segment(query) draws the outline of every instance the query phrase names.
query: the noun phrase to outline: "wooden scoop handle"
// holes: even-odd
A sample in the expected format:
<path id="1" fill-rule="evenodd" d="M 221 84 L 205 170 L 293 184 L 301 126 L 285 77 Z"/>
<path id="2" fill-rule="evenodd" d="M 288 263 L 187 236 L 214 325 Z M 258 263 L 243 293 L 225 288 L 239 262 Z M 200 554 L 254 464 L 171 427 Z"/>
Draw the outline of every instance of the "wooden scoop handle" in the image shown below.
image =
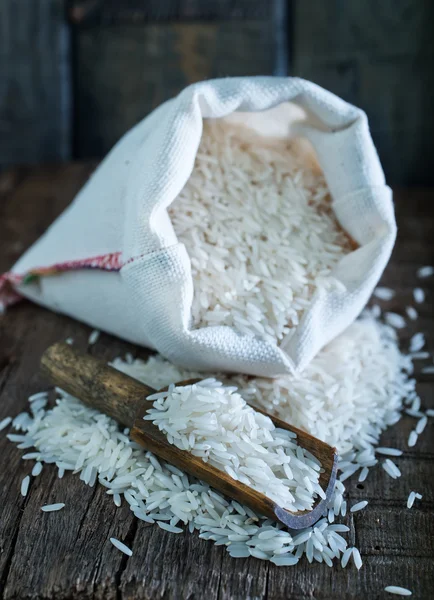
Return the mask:
<path id="1" fill-rule="evenodd" d="M 41 358 L 41 371 L 57 386 L 78 398 L 90 406 L 110 416 L 124 426 L 131 428 L 134 423 L 139 404 L 149 395 L 155 393 L 155 390 L 113 368 L 102 361 L 88 354 L 81 353 L 72 346 L 65 343 L 56 343 L 47 349 Z"/>
<path id="2" fill-rule="evenodd" d="M 186 451 L 181 450 L 169 443 L 165 435 L 151 421 L 142 419 L 151 404 L 145 401 L 148 395 L 153 394 L 155 390 L 111 367 L 95 357 L 81 353 L 71 346 L 64 343 L 58 343 L 47 349 L 41 360 L 42 371 L 58 386 L 93 407 L 107 414 L 131 430 L 130 437 L 148 450 L 172 464 L 209 484 L 227 496 L 247 505 L 259 514 L 280 521 L 290 528 L 299 529 L 313 525 L 323 514 L 334 490 L 337 466 L 337 453 L 335 449 L 306 433 L 260 411 L 271 418 L 276 426 L 297 433 L 299 444 L 307 449 L 320 460 L 324 471 L 320 476 L 320 484 L 326 491 L 326 499 L 319 501 L 312 510 L 292 513 L 276 505 L 271 499 L 250 487 L 231 478 L 228 474 Z M 181 385 L 191 383 L 192 380 L 178 383 Z"/>

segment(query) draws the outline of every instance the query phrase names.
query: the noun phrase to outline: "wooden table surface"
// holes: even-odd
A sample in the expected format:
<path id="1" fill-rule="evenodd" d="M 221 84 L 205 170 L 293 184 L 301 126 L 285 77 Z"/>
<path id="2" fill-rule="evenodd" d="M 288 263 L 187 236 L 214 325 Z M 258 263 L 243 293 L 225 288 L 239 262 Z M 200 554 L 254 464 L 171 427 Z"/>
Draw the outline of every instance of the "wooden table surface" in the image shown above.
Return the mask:
<path id="1" fill-rule="evenodd" d="M 400 585 L 413 589 L 413 598 L 427 600 L 434 596 L 434 495 L 433 491 L 434 469 L 433 419 L 429 423 L 415 448 L 408 449 L 406 441 L 415 421 L 407 416 L 383 435 L 381 443 L 406 450 L 399 462 L 403 477 L 392 481 L 381 468 L 372 469 L 366 482 L 348 481 L 349 503 L 366 498 L 370 503 L 364 511 L 346 516 L 345 522 L 350 526 L 349 543 L 360 549 L 365 564 L 358 573 L 353 566 L 344 570 L 338 565 L 331 569 L 321 564 L 310 565 L 304 559 L 295 567 L 283 568 L 255 559 L 231 559 L 225 550 L 188 533 L 174 535 L 136 520 L 125 504 L 118 510 L 100 485 L 90 489 L 71 473 L 59 481 L 56 469 L 46 466 L 40 476 L 32 481 L 27 498 L 20 496 L 20 482 L 32 467 L 20 458 L 22 453 L 1 432 L 0 439 L 1 472 L 0 477 L 0 598 L 37 598 L 63 600 L 75 598 L 128 599 L 146 598 L 207 599 L 362 599 L 372 600 L 392 597 L 383 591 L 386 585 Z M 86 179 L 94 164 L 72 164 L 65 166 L 18 169 L 0 174 L 0 272 L 9 268 L 26 248 L 43 233 L 48 224 L 63 210 Z M 86 348 L 90 328 L 65 317 L 23 301 L 0 318 L 0 419 L 26 410 L 28 396 L 47 385 L 38 373 L 38 362 L 43 351 L 51 343 L 72 336 L 82 350 Z M 402 331 L 403 345 L 415 331 L 425 331 L 430 352 L 434 350 L 432 298 L 434 290 L 433 278 L 419 282 L 415 274 L 417 266 L 434 263 L 434 189 L 406 189 L 395 192 L 399 238 L 392 260 L 382 281 L 398 290 L 396 298 L 387 305 L 400 313 L 411 302 L 412 290 L 418 282 L 427 290 L 427 302 L 419 307 L 420 318 Z M 143 357 L 147 352 L 102 333 L 99 343 L 89 351 L 107 359 L 129 351 Z M 418 389 L 425 407 L 434 407 L 434 377 L 421 374 L 417 366 Z M 132 559 L 123 555 L 108 542 L 111 535 L 126 541 L 135 550 Z M 63 499 L 67 505 L 61 513 L 43 514 L 40 505 Z M 420 491 L 424 498 L 409 511 L 405 506 L 410 490 Z"/>

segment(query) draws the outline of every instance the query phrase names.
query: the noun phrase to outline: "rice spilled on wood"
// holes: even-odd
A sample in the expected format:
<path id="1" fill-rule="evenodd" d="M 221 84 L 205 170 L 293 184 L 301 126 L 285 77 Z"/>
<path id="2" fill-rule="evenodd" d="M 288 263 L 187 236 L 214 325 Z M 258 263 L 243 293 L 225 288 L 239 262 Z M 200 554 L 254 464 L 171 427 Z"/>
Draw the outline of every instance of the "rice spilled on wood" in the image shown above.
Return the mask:
<path id="1" fill-rule="evenodd" d="M 407 502 L 407 508 L 412 508 L 415 501 L 417 499 L 421 500 L 422 499 L 422 495 L 416 492 L 412 491 L 411 491 L 408 497 Z"/>
<path id="2" fill-rule="evenodd" d="M 408 441 L 408 446 L 410 447 L 414 447 L 416 444 L 418 439 L 418 435 L 416 431 L 412 431 L 409 436 Z"/>
<path id="3" fill-rule="evenodd" d="M 398 586 L 388 586 L 384 588 L 385 591 L 391 594 L 402 596 L 408 596 L 412 595 L 412 593 L 409 589 Z"/>
<path id="4" fill-rule="evenodd" d="M 64 508 L 65 507 L 65 503 L 53 503 L 55 504 L 46 505 L 42 506 L 41 509 L 44 512 L 51 512 L 58 511 Z"/>
<path id="5" fill-rule="evenodd" d="M 424 302 L 425 300 L 425 293 L 423 289 L 421 288 L 415 288 L 413 291 L 413 296 L 416 303 L 420 304 Z"/>
<path id="6" fill-rule="evenodd" d="M 404 453 L 401 450 L 393 448 L 383 447 L 377 447 L 375 450 L 376 453 L 379 454 L 391 456 L 400 456 Z"/>
<path id="7" fill-rule="evenodd" d="M 36 462 L 32 470 L 31 474 L 35 477 L 39 475 L 42 472 L 43 466 L 42 462 Z"/>
<path id="8" fill-rule="evenodd" d="M 409 306 L 407 307 L 406 308 L 406 313 L 408 317 L 412 320 L 417 320 L 418 316 L 418 312 L 417 311 L 414 307 L 410 306 Z"/>
<path id="9" fill-rule="evenodd" d="M 354 547 L 352 550 L 352 556 L 354 564 L 359 571 L 362 566 L 362 561 L 360 553 L 358 549 Z"/>
<path id="10" fill-rule="evenodd" d="M 420 351 L 424 347 L 425 343 L 425 337 L 423 333 L 420 332 L 413 335 L 410 341 L 410 345 L 409 350 L 412 353 Z"/>
<path id="11" fill-rule="evenodd" d="M 0 431 L 1 431 L 7 427 L 12 423 L 12 417 L 7 417 L 0 421 Z"/>
<path id="12" fill-rule="evenodd" d="M 21 494 L 24 498 L 27 495 L 29 487 L 30 481 L 30 476 L 26 476 L 22 481 L 21 486 Z"/>
<path id="13" fill-rule="evenodd" d="M 432 276 L 434 273 L 434 267 L 432 266 L 422 266 L 424 267 L 420 267 L 417 271 L 417 276 L 420 278 L 426 278 Z"/>
<path id="14" fill-rule="evenodd" d="M 317 561 L 332 565 L 335 560 L 341 560 L 348 546 L 343 536 L 350 529 L 337 521 L 346 513 L 345 486 L 340 480 L 324 517 L 312 527 L 293 535 L 281 526 L 226 498 L 131 442 L 112 419 L 86 406 L 61 390 L 57 390 L 59 399 L 53 409 L 41 408 L 37 417 L 29 417 L 23 435 L 9 434 L 16 443 L 27 448 L 36 447 L 39 465 L 47 461 L 66 471 L 77 471 L 84 483 L 91 485 L 98 480 L 118 507 L 124 499 L 136 517 L 148 523 L 160 523 L 164 530 L 176 532 L 187 524 L 190 531 L 198 530 L 200 537 L 225 546 L 233 558 L 252 556 L 283 566 L 295 565 L 304 554 L 310 562 Z M 383 429 L 397 422 L 403 405 L 413 406 L 418 398 L 413 380 L 409 378 L 412 368 L 411 357 L 399 353 L 395 329 L 379 323 L 366 314 L 320 353 L 301 376 L 283 376 L 272 380 L 234 375 L 221 377 L 225 386 L 239 387 L 231 392 L 274 412 L 294 425 L 305 429 L 338 447 L 341 453 L 340 472 L 345 479 L 358 472 L 366 479 L 369 469 L 377 464 L 375 446 Z M 155 388 L 161 388 L 173 382 L 198 377 L 199 374 L 179 369 L 156 355 L 145 361 L 116 359 L 113 364 L 117 368 Z M 155 400 L 164 402 L 165 393 Z M 358 555 L 351 554 L 359 565 Z"/>
<path id="15" fill-rule="evenodd" d="M 93 330 L 89 336 L 88 340 L 88 344 L 90 345 L 94 345 L 98 340 L 100 335 L 100 331 L 98 330 Z"/>
<path id="16" fill-rule="evenodd" d="M 382 464 L 383 469 L 385 470 L 388 475 L 395 479 L 401 476 L 401 473 L 395 463 L 389 459 L 386 459 Z"/>
<path id="17" fill-rule="evenodd" d="M 385 287 L 378 286 L 374 291 L 373 294 L 376 298 L 387 301 L 393 299 L 395 295 L 395 291 L 392 289 Z"/>
<path id="18" fill-rule="evenodd" d="M 133 553 L 131 549 L 123 543 L 121 542 L 117 539 L 112 537 L 111 539 L 110 537 L 110 542 L 119 550 L 128 556 L 132 556 Z"/>
<path id="19" fill-rule="evenodd" d="M 357 512 L 363 509 L 368 505 L 368 501 L 362 501 L 357 503 L 350 508 L 350 512 Z"/>
<path id="20" fill-rule="evenodd" d="M 406 326 L 406 322 L 404 318 L 400 315 L 396 313 L 391 312 L 387 312 L 386 314 L 385 312 L 385 319 L 388 324 L 393 327 L 399 329 L 403 328 Z"/>

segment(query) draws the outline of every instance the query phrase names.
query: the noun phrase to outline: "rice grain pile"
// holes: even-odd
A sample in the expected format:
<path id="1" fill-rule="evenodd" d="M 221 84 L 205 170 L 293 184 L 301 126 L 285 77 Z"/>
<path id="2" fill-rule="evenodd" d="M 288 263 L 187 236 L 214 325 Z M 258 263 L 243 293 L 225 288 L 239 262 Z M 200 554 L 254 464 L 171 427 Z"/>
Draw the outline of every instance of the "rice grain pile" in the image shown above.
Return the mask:
<path id="1" fill-rule="evenodd" d="M 276 345 L 292 332 L 309 306 L 316 291 L 341 284 L 331 276 L 332 268 L 352 249 L 349 239 L 337 222 L 331 207 L 331 200 L 324 178 L 313 158 L 301 149 L 300 142 L 262 138 L 239 126 L 218 121 L 206 121 L 193 171 L 185 187 L 168 210 L 179 241 L 185 244 L 190 257 L 195 292 L 192 309 L 193 327 L 227 325 L 248 336 L 259 335 Z"/>
<path id="2" fill-rule="evenodd" d="M 377 462 L 374 446 L 378 444 L 382 431 L 399 421 L 403 398 L 408 406 L 420 403 L 415 387 L 415 381 L 407 376 L 413 371 L 412 358 L 400 353 L 396 330 L 388 325 L 380 324 L 367 312 L 365 317 L 357 321 L 319 353 L 301 375 L 285 375 L 274 379 L 256 378 L 252 379 L 242 376 L 231 376 L 231 381 L 238 385 L 244 398 L 248 401 L 274 413 L 288 422 L 337 447 L 341 455 L 341 476 L 344 480 L 361 468 L 374 466 Z"/>
<path id="3" fill-rule="evenodd" d="M 167 437 L 170 443 L 189 452 L 225 472 L 235 480 L 243 483 L 264 494 L 282 507 L 294 512 L 312 509 L 316 496 L 326 497 L 319 484 L 320 463 L 313 455 L 296 443 L 296 434 L 274 426 L 270 418 L 249 407 L 234 387 L 225 386 L 212 377 L 196 384 L 178 387 L 171 383 L 168 390 L 151 395 L 147 400 L 155 400 L 144 419 L 151 420 Z"/>
<path id="4" fill-rule="evenodd" d="M 76 471 L 84 483 L 93 486 L 97 481 L 106 488 L 116 507 L 126 501 L 136 517 L 148 523 L 156 523 L 165 530 L 178 535 L 186 524 L 190 531 L 198 530 L 200 537 L 225 546 L 232 557 L 254 556 L 281 566 L 295 565 L 304 554 L 308 561 L 323 562 L 331 567 L 336 559 L 345 564 L 351 559 L 358 569 L 362 563 L 359 551 L 349 546 L 342 535 L 350 529 L 338 521 L 347 514 L 344 481 L 358 470 L 360 481 L 377 462 L 375 448 L 382 430 L 399 419 L 403 403 L 419 420 L 421 412 L 414 381 L 409 377 L 413 361 L 398 351 L 395 329 L 374 320 L 368 313 L 318 355 L 304 374 L 294 378 L 287 376 L 272 381 L 236 376 L 226 377 L 225 384 L 238 386 L 240 395 L 277 412 L 294 425 L 311 431 L 343 452 L 340 464 L 340 479 L 323 518 L 313 526 L 297 532 L 286 531 L 282 526 L 223 496 L 209 487 L 145 451 L 129 439 L 127 430 L 121 430 L 116 422 L 60 390 L 55 408 L 46 409 L 47 393 L 34 394 L 30 403 L 30 414 L 22 413 L 13 420 L 13 427 L 21 433 L 8 434 L 9 439 L 23 449 L 36 448 L 23 457 L 36 462 L 32 472 L 33 476 L 40 472 L 36 465 L 56 463 L 60 477 L 67 471 Z M 127 360 L 115 359 L 115 367 L 157 389 L 199 375 L 178 368 L 156 355 L 144 362 L 128 355 Z"/>

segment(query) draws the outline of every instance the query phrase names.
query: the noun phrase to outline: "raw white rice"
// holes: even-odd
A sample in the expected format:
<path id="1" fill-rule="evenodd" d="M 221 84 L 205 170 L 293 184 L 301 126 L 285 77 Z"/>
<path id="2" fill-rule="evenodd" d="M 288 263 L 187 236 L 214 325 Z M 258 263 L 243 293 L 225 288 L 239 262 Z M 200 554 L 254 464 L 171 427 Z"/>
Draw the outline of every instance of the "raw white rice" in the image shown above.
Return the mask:
<path id="1" fill-rule="evenodd" d="M 131 549 L 123 543 L 118 540 L 118 539 L 112 537 L 111 536 L 110 541 L 115 547 L 128 556 L 132 556 L 133 553 Z"/>
<path id="2" fill-rule="evenodd" d="M 34 400 L 32 403 L 31 407 L 31 411 L 35 414 L 47 405 L 47 398 L 39 398 L 41 399 Z"/>
<path id="3" fill-rule="evenodd" d="M 96 330 L 93 330 L 89 336 L 88 340 L 88 344 L 90 345 L 94 345 L 98 340 L 100 335 L 100 331 L 95 329 Z"/>
<path id="4" fill-rule="evenodd" d="M 26 476 L 22 481 L 21 486 L 21 494 L 24 498 L 27 494 L 30 482 L 30 476 Z"/>
<path id="5" fill-rule="evenodd" d="M 7 427 L 12 422 L 12 418 L 11 417 L 7 417 L 0 421 L 0 431 L 1 431 Z"/>
<path id="6" fill-rule="evenodd" d="M 386 312 L 385 315 L 385 319 L 388 324 L 393 327 L 397 329 L 400 329 L 405 327 L 406 326 L 406 322 L 404 318 L 400 315 L 396 313 L 390 312 Z"/>
<path id="7" fill-rule="evenodd" d="M 376 453 L 379 454 L 391 456 L 400 456 L 404 453 L 401 450 L 393 448 L 385 447 L 377 447 L 375 450 Z"/>
<path id="8" fill-rule="evenodd" d="M 309 306 L 314 293 L 331 287 L 339 290 L 344 286 L 330 275 L 333 267 L 353 249 L 349 239 L 338 224 L 331 207 L 331 199 L 323 176 L 314 158 L 296 141 L 263 139 L 241 127 L 219 121 L 204 122 L 204 128 L 193 171 L 186 185 L 168 210 L 178 241 L 184 243 L 190 257 L 195 292 L 192 309 L 193 327 L 227 325 L 246 335 L 263 337 L 274 344 L 283 340 L 292 332 Z"/>
<path id="9" fill-rule="evenodd" d="M 298 563 L 299 559 L 297 557 L 291 556 L 287 556 L 283 555 L 285 556 L 276 556 L 272 558 L 271 557 L 271 562 L 278 566 L 292 566 Z"/>
<path id="10" fill-rule="evenodd" d="M 418 437 L 418 435 L 416 431 L 412 431 L 409 436 L 408 441 L 408 445 L 409 447 L 413 447 L 416 445 Z"/>
<path id="11" fill-rule="evenodd" d="M 406 306 L 406 313 L 408 317 L 412 320 L 416 320 L 418 318 L 418 314 L 417 310 L 413 307 L 412 306 L 408 306 L 407 308 Z"/>
<path id="12" fill-rule="evenodd" d="M 361 556 L 359 551 L 358 549 L 354 547 L 352 551 L 352 556 L 354 564 L 359 571 L 363 563 L 362 562 Z"/>
<path id="13" fill-rule="evenodd" d="M 429 417 L 434 417 L 434 409 L 427 409 L 426 411 L 426 415 Z"/>
<path id="14" fill-rule="evenodd" d="M 422 416 L 419 420 L 416 425 L 415 430 L 418 435 L 422 434 L 427 424 L 428 418 L 427 420 L 427 416 Z"/>
<path id="15" fill-rule="evenodd" d="M 358 480 L 360 482 L 361 482 L 365 481 L 369 473 L 369 471 L 368 467 L 363 467 L 360 472 L 360 474 Z"/>
<path id="16" fill-rule="evenodd" d="M 56 503 L 49 505 L 45 505 L 41 507 L 41 510 L 45 512 L 49 512 L 58 511 L 64 508 L 65 504 L 63 503 Z"/>
<path id="17" fill-rule="evenodd" d="M 169 532 L 174 533 L 182 533 L 183 531 L 183 529 L 176 527 L 173 526 L 163 522 L 164 521 L 158 521 L 157 524 L 160 528 Z"/>
<path id="18" fill-rule="evenodd" d="M 48 392 L 44 391 L 33 394 L 28 399 L 29 403 L 30 402 L 38 401 L 42 399 L 47 399 L 48 395 Z"/>
<path id="19" fill-rule="evenodd" d="M 379 299 L 387 301 L 393 299 L 395 295 L 395 291 L 393 289 L 379 286 L 374 290 L 373 295 Z"/>
<path id="20" fill-rule="evenodd" d="M 429 352 L 414 352 L 412 353 L 411 354 L 412 360 L 424 360 L 430 358 L 430 356 Z"/>
<path id="21" fill-rule="evenodd" d="M 423 289 L 419 288 L 415 288 L 413 291 L 413 296 L 416 303 L 423 303 L 425 299 L 425 293 Z"/>
<path id="22" fill-rule="evenodd" d="M 426 366 L 421 369 L 421 373 L 426 374 L 434 374 L 434 366 Z"/>
<path id="23" fill-rule="evenodd" d="M 253 556 L 270 560 L 283 556 L 289 558 L 285 563 L 290 564 L 305 554 L 308 560 L 332 564 L 332 560 L 340 560 L 348 545 L 342 535 L 350 529 L 341 523 L 334 523 L 346 510 L 345 485 L 339 480 L 327 510 L 327 515 L 312 527 L 292 535 L 280 526 L 225 498 L 213 490 L 153 456 L 129 440 L 115 422 L 105 415 L 89 408 L 61 390 L 57 390 L 60 397 L 53 409 L 43 409 L 23 424 L 25 435 L 8 434 L 21 447 L 35 447 L 39 455 L 38 463 L 49 462 L 67 470 L 77 470 L 84 482 L 91 484 L 94 477 L 105 488 L 118 507 L 122 498 L 129 499 L 128 505 L 137 518 L 149 523 L 164 523 L 181 528 L 185 523 L 191 531 L 197 529 L 201 538 L 226 546 L 230 556 Z M 341 454 L 340 473 L 367 475 L 368 470 L 377 463 L 375 447 L 383 430 L 398 421 L 403 404 L 413 406 L 418 398 L 414 382 L 408 375 L 412 370 L 411 357 L 404 356 L 398 350 L 396 332 L 393 328 L 380 324 L 367 315 L 353 325 L 320 353 L 301 376 L 285 375 L 272 380 L 239 376 L 224 376 L 225 385 L 238 386 L 242 396 L 338 447 Z M 146 363 L 140 360 L 114 360 L 114 366 L 156 388 L 200 375 L 177 368 L 159 357 L 151 357 Z"/>
<path id="24" fill-rule="evenodd" d="M 412 491 L 411 491 L 408 498 L 407 503 L 407 508 L 411 509 L 413 505 L 415 500 L 417 499 L 421 500 L 422 499 L 422 495 L 416 492 Z"/>
<path id="25" fill-rule="evenodd" d="M 342 568 L 345 568 L 347 565 L 350 558 L 352 554 L 353 548 L 351 547 L 345 550 L 342 556 L 341 563 Z"/>
<path id="26" fill-rule="evenodd" d="M 32 476 L 37 476 L 42 472 L 43 466 L 42 462 L 36 462 L 31 472 Z"/>
<path id="27" fill-rule="evenodd" d="M 426 278 L 432 276 L 434 273 L 434 267 L 432 266 L 422 266 L 424 267 L 420 267 L 417 271 L 417 276 L 420 278 Z"/>
<path id="28" fill-rule="evenodd" d="M 410 346 L 409 351 L 412 353 L 420 351 L 424 347 L 425 343 L 425 337 L 423 333 L 420 332 L 413 335 L 410 341 Z"/>
<path id="29" fill-rule="evenodd" d="M 372 305 L 370 308 L 370 312 L 372 317 L 376 319 L 378 319 L 380 318 L 382 313 L 381 309 L 379 305 Z"/>
<path id="30" fill-rule="evenodd" d="M 354 512 L 353 513 L 361 510 L 367 506 L 368 502 L 369 501 L 362 501 L 357 503 L 350 508 L 350 512 Z"/>
<path id="31" fill-rule="evenodd" d="M 421 418 L 423 415 L 423 413 L 422 412 L 418 410 L 414 410 L 410 408 L 411 409 L 405 409 L 405 413 L 410 416 L 417 418 Z"/>
<path id="32" fill-rule="evenodd" d="M 396 478 L 400 477 L 401 476 L 401 472 L 394 462 L 390 459 L 386 459 L 383 464 L 384 469 L 391 477 Z"/>
<path id="33" fill-rule="evenodd" d="M 410 493 L 407 502 L 407 508 L 411 509 L 413 505 L 415 500 L 416 496 L 414 491 L 413 491 L 411 492 Z"/>
<path id="34" fill-rule="evenodd" d="M 409 589 L 398 586 L 388 586 L 384 588 L 386 592 L 397 595 L 404 596 L 408 596 L 412 595 L 412 593 Z"/>
<path id="35" fill-rule="evenodd" d="M 318 487 L 320 463 L 296 443 L 295 434 L 282 429 L 276 429 L 271 420 L 247 405 L 235 387 L 225 386 L 212 377 L 193 385 L 178 387 L 171 384 L 167 392 L 159 392 L 147 398 L 155 401 L 144 418 L 153 422 L 168 438 L 169 442 L 182 450 L 186 450 L 212 465 L 227 472 L 233 479 L 238 480 L 269 497 L 282 507 L 292 511 L 311 509 L 317 496 L 313 486 Z"/>

